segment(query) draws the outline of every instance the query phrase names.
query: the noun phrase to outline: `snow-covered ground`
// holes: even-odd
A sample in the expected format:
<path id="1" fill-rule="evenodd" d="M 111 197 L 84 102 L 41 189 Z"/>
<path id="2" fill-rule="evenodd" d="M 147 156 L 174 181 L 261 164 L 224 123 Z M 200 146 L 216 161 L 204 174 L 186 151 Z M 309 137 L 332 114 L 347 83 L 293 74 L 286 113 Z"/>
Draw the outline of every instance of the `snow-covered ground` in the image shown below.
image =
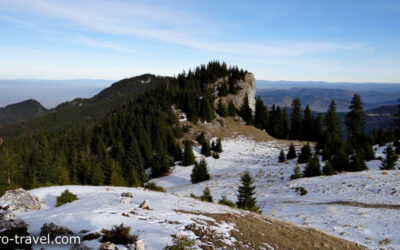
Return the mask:
<path id="1" fill-rule="evenodd" d="M 220 159 L 207 158 L 211 180 L 196 184 L 191 184 L 190 177 L 192 167 L 176 166 L 171 175 L 153 180 L 156 184 L 164 187 L 169 192 L 188 196 L 192 193 L 199 196 L 207 185 L 216 201 L 224 194 L 229 200 L 236 201 L 236 191 L 240 183 L 240 177 L 245 170 L 249 171 L 254 178 L 257 191 L 257 202 L 261 209 L 263 214 L 302 225 L 310 226 L 357 243 L 364 245 L 372 249 L 382 248 L 387 249 L 400 249 L 400 207 L 384 205 L 400 205 L 400 170 L 384 171 L 379 170 L 380 160 L 375 160 L 367 163 L 370 170 L 356 173 L 344 173 L 328 177 L 324 176 L 291 180 L 290 177 L 296 164 L 296 159 L 283 163 L 278 163 L 278 158 L 282 143 L 274 141 L 261 143 L 243 138 L 223 140 L 222 144 L 224 152 L 220 154 Z M 307 194 L 302 196 L 295 191 L 295 187 L 302 187 L 307 190 Z M 384 148 L 375 147 L 377 156 L 383 156 Z M 200 149 L 195 147 L 196 157 L 201 158 Z M 371 205 L 368 209 L 363 203 Z M 304 168 L 304 164 L 300 164 L 300 168 Z M 371 204 L 379 206 L 374 208 Z"/>
<path id="2" fill-rule="evenodd" d="M 208 212 L 213 213 L 237 213 L 239 212 L 228 207 L 199 201 L 191 198 L 181 197 L 172 194 L 155 192 L 136 188 L 79 186 L 56 186 L 31 190 L 30 192 L 47 202 L 48 206 L 40 210 L 21 213 L 16 214 L 29 225 L 29 232 L 33 235 L 38 235 L 41 226 L 45 223 L 53 223 L 67 227 L 75 233 L 85 230 L 92 232 L 99 232 L 102 228 L 111 229 L 112 225 L 124 224 L 131 227 L 131 233 L 137 234 L 144 243 L 146 249 L 162 249 L 168 244 L 172 243 L 171 234 L 184 234 L 196 238 L 190 231 L 185 230 L 185 226 L 201 220 L 216 221 L 213 219 L 205 216 L 181 212 L 176 210 Z M 57 197 L 67 188 L 78 196 L 79 200 L 55 208 Z M 211 227 L 217 232 L 227 236 L 226 243 L 230 240 L 227 233 L 230 229 L 229 224 Z M 131 192 L 134 196 L 131 204 L 121 204 L 121 192 Z M 98 249 L 100 244 L 97 239 L 89 242 L 85 241 L 84 244 L 94 249 Z M 148 200 L 151 210 L 138 208 L 144 200 Z M 124 246 L 118 246 L 119 249 L 124 249 Z M 35 246 L 35 249 L 40 249 L 40 246 Z M 45 249 L 51 249 L 47 245 Z M 58 245 L 55 249 L 61 249 Z"/>

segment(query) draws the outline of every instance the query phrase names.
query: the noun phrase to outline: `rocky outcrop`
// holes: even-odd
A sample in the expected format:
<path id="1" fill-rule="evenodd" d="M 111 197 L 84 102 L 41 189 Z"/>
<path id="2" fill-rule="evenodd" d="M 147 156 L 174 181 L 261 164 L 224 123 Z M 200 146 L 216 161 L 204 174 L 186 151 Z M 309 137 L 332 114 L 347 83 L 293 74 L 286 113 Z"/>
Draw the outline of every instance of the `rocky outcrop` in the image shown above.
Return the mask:
<path id="1" fill-rule="evenodd" d="M 233 95 L 234 94 L 230 94 L 224 97 L 222 97 L 222 102 L 227 105 L 231 100 L 238 110 L 242 105 L 244 101 L 246 94 L 247 96 L 249 101 L 249 105 L 252 110 L 255 111 L 255 102 L 256 84 L 256 80 L 253 73 L 247 73 L 244 78 L 243 80 L 236 82 L 236 84 L 240 89 L 237 94 Z M 222 84 L 222 83 L 227 81 L 227 79 L 219 79 L 216 83 L 212 84 L 213 85 L 209 87 L 213 87 L 215 92 Z M 217 107 L 218 97 L 215 101 L 214 106 Z"/>
<path id="2" fill-rule="evenodd" d="M 6 210 L 11 211 L 20 212 L 24 212 L 32 210 L 38 210 L 45 205 L 46 205 L 46 203 L 42 201 L 36 196 L 28 192 L 21 188 L 13 190 L 11 190 L 7 191 L 0 199 L 0 207 L 1 207 Z"/>
<path id="3" fill-rule="evenodd" d="M 4 212 L 0 212 L 0 231 L 9 229 L 21 226 L 26 226 L 25 222 L 21 219 L 16 216 L 13 212 L 9 211 L 2 211 Z"/>

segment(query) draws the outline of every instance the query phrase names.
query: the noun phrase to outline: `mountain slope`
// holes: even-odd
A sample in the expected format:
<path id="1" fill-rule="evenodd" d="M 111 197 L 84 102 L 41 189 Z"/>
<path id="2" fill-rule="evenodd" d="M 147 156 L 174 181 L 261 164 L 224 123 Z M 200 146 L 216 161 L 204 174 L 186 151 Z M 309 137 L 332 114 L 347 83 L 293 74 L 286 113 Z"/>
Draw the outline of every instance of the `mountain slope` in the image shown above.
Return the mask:
<path id="1" fill-rule="evenodd" d="M 132 100 L 141 93 L 153 88 L 159 84 L 168 81 L 169 77 L 161 77 L 148 74 L 145 74 L 140 76 L 124 79 L 115 83 L 98 94 L 91 98 L 86 99 L 78 98 L 72 101 L 63 103 L 42 116 L 15 124 L 5 126 L 0 128 L 0 137 L 7 138 L 32 134 L 43 131 L 51 131 L 75 127 L 86 124 L 93 124 L 113 109 Z"/>
<path id="2" fill-rule="evenodd" d="M 211 178 L 210 180 L 195 184 L 191 183 L 190 178 L 192 166 L 186 167 L 176 166 L 171 175 L 152 180 L 156 184 L 164 187 L 168 192 L 189 196 L 190 194 L 201 195 L 204 188 L 208 186 L 214 199 L 217 202 L 222 196 L 226 196 L 228 200 L 235 202 L 241 175 L 247 170 L 252 174 L 256 188 L 257 204 L 265 215 L 301 225 L 318 229 L 348 240 L 359 243 L 373 249 L 385 248 L 390 249 L 400 249 L 400 240 L 397 235 L 400 230 L 400 225 L 392 222 L 398 218 L 400 211 L 400 190 L 397 184 L 400 180 L 400 170 L 384 171 L 379 170 L 380 160 L 375 160 L 367 163 L 370 170 L 361 172 L 349 173 L 343 173 L 333 176 L 324 176 L 289 180 L 296 165 L 304 170 L 305 164 L 296 164 L 296 159 L 282 163 L 277 162 L 281 148 L 287 153 L 288 146 L 278 141 L 259 142 L 243 137 L 232 139 L 227 138 L 222 141 L 223 151 L 218 159 L 206 158 Z M 384 147 L 375 147 L 377 157 L 382 157 Z M 200 148 L 194 148 L 198 160 L 203 157 L 200 153 Z M 301 196 L 297 190 L 301 187 L 308 192 Z"/>
<path id="3" fill-rule="evenodd" d="M 30 99 L 25 101 L 9 105 L 5 106 L 7 107 L 0 108 L 0 127 L 6 124 L 21 121 L 41 115 L 47 112 L 48 110 L 39 103 L 38 101 Z"/>
<path id="4" fill-rule="evenodd" d="M 37 234 L 43 224 L 52 222 L 59 225 L 65 226 L 77 234 L 85 229 L 89 233 L 100 232 L 102 228 L 110 229 L 112 225 L 124 224 L 131 227 L 131 233 L 137 234 L 144 243 L 146 249 L 161 249 L 172 242 L 171 234 L 185 235 L 196 240 L 196 248 L 214 249 L 218 248 L 233 249 L 258 249 L 262 248 L 297 249 L 311 249 L 317 247 L 321 249 L 364 249 L 356 244 L 307 228 L 299 227 L 288 223 L 220 205 L 199 201 L 191 198 L 134 188 L 77 186 L 57 186 L 30 190 L 31 193 L 38 196 L 50 205 L 40 210 L 21 213 L 16 214 L 30 225 L 29 232 Z M 78 196 L 79 200 L 64 205 L 59 207 L 55 207 L 56 197 L 67 188 Z M 134 195 L 130 203 L 121 203 L 121 192 L 130 192 Z M 100 244 L 97 239 L 83 242 L 83 244 L 97 250 Z M 151 210 L 143 209 L 139 207 L 143 200 L 148 200 Z M 126 246 L 117 245 L 119 249 L 126 249 Z"/>

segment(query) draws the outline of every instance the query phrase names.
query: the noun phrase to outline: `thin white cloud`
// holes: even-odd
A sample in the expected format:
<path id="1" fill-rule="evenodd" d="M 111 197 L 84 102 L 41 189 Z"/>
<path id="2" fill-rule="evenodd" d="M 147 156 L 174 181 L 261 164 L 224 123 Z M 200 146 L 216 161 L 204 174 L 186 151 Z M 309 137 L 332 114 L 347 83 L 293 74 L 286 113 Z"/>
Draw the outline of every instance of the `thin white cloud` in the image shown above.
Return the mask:
<path id="1" fill-rule="evenodd" d="M 68 39 L 85 45 L 94 47 L 103 48 L 114 50 L 121 52 L 127 53 L 131 53 L 135 52 L 131 49 L 112 43 L 106 42 L 99 40 L 81 36 L 77 37 Z"/>
<path id="2" fill-rule="evenodd" d="M 366 46 L 360 43 L 350 43 L 346 44 L 325 42 L 301 43 L 279 43 L 281 44 L 238 42 L 221 42 L 217 39 L 213 39 L 212 34 L 218 33 L 219 29 L 218 25 L 207 19 L 188 12 L 163 7 L 115 1 L 111 2 L 90 0 L 84 1 L 70 1 L 63 3 L 59 1 L 29 0 L 0 0 L 6 8 L 16 11 L 22 10 L 31 14 L 35 13 L 43 17 L 61 19 L 69 26 L 80 29 L 108 34 L 145 38 L 213 52 L 242 55 L 275 56 L 296 56 L 311 53 L 316 53 L 328 51 L 343 51 L 358 50 Z M 124 51 L 126 48 L 86 38 L 81 41 L 88 45 Z M 242 39 L 246 39 L 245 33 Z"/>

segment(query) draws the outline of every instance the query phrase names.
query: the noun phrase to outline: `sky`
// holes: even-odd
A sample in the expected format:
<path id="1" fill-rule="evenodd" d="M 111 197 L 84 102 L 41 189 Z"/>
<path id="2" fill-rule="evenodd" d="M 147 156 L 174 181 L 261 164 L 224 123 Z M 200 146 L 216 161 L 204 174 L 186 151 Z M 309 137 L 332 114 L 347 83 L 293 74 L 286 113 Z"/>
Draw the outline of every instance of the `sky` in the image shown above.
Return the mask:
<path id="1" fill-rule="evenodd" d="M 214 1 L 154 0 L 138 1 L 116 0 L 111 1 L 97 0 L 60 0 L 56 1 L 36 0 L 0 0 L 0 79 L 98 79 L 117 80 L 145 73 L 171 76 L 214 59 L 237 65 L 255 74 L 256 79 L 269 80 L 379 82 L 400 83 L 400 0 L 290 0 Z"/>

